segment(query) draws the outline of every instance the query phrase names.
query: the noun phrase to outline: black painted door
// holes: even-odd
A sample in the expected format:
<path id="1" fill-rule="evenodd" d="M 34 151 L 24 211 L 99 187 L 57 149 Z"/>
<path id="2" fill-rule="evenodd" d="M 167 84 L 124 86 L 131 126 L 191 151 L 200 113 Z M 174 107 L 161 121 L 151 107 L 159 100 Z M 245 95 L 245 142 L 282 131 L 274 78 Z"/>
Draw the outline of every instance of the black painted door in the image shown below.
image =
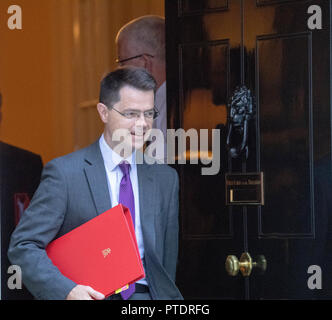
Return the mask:
<path id="1" fill-rule="evenodd" d="M 185 298 L 230 299 L 271 299 L 332 298 L 331 218 L 332 211 L 331 164 L 331 71 L 330 1 L 272 0 L 166 0 L 168 124 L 170 128 L 196 129 L 199 137 L 206 128 L 209 133 L 209 150 L 188 150 L 183 154 L 177 154 L 178 159 L 186 159 L 186 164 L 176 164 L 181 183 L 180 204 L 180 246 L 177 282 Z M 231 155 L 227 146 L 227 135 L 231 127 L 230 100 L 237 86 L 246 86 L 250 91 L 253 101 L 253 111 L 248 127 L 247 150 L 236 157 Z M 226 205 L 225 173 L 253 173 L 262 172 L 264 176 L 264 205 Z M 236 276 L 230 276 L 225 269 L 226 257 L 233 255 L 239 258 L 243 252 L 248 252 L 254 261 L 263 254 L 268 264 L 265 273 L 254 267 L 250 276 L 243 276 L 240 271 Z M 216 175 L 202 175 L 202 168 L 210 166 L 203 160 L 216 156 L 220 154 L 220 169 Z M 220 141 L 212 137 L 212 129 L 220 129 Z M 191 164 L 189 159 L 200 158 L 199 164 Z M 213 141 L 218 141 L 219 149 L 214 146 Z"/>

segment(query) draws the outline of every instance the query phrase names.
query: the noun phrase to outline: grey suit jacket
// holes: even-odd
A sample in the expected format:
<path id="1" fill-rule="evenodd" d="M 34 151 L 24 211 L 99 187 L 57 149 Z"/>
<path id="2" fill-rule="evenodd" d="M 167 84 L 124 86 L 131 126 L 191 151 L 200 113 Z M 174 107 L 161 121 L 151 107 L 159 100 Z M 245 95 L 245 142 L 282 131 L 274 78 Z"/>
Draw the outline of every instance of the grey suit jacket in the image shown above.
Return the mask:
<path id="1" fill-rule="evenodd" d="M 45 247 L 54 239 L 61 236 L 109 209 L 111 205 L 105 168 L 98 141 L 89 147 L 53 160 L 46 165 L 43 171 L 41 182 L 33 198 L 29 207 L 24 213 L 19 224 L 12 235 L 8 253 L 11 263 L 21 267 L 24 284 L 37 299 L 64 299 L 76 284 L 61 274 L 57 267 L 52 264 L 45 251 Z M 138 176 L 141 219 L 145 256 L 145 269 L 152 299 L 183 299 L 175 284 L 175 277 L 178 249 L 178 177 L 175 170 L 166 165 L 159 165 L 137 164 Z"/>

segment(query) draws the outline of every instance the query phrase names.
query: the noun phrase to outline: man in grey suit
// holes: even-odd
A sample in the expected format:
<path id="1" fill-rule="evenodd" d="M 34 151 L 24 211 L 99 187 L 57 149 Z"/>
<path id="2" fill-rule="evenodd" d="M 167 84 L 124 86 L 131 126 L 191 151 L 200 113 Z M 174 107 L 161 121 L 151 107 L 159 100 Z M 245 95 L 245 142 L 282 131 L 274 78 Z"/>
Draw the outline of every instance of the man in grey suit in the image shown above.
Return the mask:
<path id="1" fill-rule="evenodd" d="M 119 189 L 125 175 L 120 167 L 125 162 L 129 167 L 129 174 L 135 206 L 135 232 L 141 257 L 145 271 L 146 277 L 135 284 L 134 292 L 128 299 L 183 299 L 175 284 L 175 277 L 178 249 L 178 177 L 175 170 L 164 164 L 156 164 L 138 163 L 140 152 L 156 114 L 154 103 L 156 84 L 152 76 L 142 68 L 124 67 L 110 73 L 101 81 L 100 98 L 97 108 L 100 116 L 105 125 L 104 132 L 100 139 L 89 147 L 51 161 L 44 168 L 40 185 L 35 194 L 28 209 L 24 213 L 18 226 L 12 236 L 8 255 L 11 263 L 18 265 L 22 268 L 23 283 L 37 299 L 57 299 L 80 300 L 105 299 L 103 295 L 90 287 L 79 284 L 63 276 L 47 256 L 45 249 L 49 242 L 61 236 L 119 203 Z M 122 140 L 115 136 L 122 130 L 126 133 Z M 122 295 L 112 295 L 110 299 L 122 299 Z M 117 148 L 122 144 L 124 148 Z"/>

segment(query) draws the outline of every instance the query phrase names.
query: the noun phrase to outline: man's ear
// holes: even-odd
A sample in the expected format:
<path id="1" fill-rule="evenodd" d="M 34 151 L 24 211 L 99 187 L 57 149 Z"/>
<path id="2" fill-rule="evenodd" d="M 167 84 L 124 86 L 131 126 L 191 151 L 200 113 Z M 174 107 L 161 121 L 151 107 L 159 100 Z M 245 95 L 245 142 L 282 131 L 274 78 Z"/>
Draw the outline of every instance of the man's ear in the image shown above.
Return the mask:
<path id="1" fill-rule="evenodd" d="M 109 110 L 106 105 L 105 105 L 102 103 L 98 103 L 97 105 L 97 109 L 101 119 L 103 123 L 107 123 L 108 122 Z"/>

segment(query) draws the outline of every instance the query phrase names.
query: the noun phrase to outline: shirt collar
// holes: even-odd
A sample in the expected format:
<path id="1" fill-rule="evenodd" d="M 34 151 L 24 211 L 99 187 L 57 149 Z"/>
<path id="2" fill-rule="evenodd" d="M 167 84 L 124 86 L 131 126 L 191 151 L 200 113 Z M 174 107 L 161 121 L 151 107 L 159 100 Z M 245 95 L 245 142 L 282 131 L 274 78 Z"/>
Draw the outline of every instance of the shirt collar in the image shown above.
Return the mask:
<path id="1" fill-rule="evenodd" d="M 99 140 L 100 149 L 103 157 L 106 168 L 111 171 L 115 170 L 121 162 L 125 161 L 132 165 L 132 166 L 135 165 L 136 161 L 135 162 L 136 156 L 136 151 L 132 153 L 129 157 L 125 159 L 118 154 L 118 153 L 114 152 L 110 146 L 109 146 L 104 137 L 103 133 Z"/>
<path id="2" fill-rule="evenodd" d="M 165 99 L 166 95 L 166 81 L 164 81 L 161 86 L 157 89 L 156 94 L 156 100 Z"/>

